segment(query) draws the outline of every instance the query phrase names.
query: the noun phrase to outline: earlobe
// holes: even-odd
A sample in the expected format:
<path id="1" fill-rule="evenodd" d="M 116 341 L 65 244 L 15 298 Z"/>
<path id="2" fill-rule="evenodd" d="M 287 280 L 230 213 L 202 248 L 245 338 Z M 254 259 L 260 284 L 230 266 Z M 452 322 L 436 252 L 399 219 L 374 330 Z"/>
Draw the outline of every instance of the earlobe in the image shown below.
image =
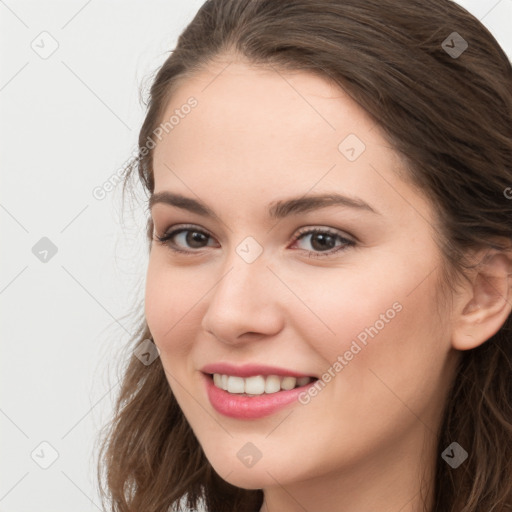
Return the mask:
<path id="1" fill-rule="evenodd" d="M 491 251 L 486 254 L 483 260 L 475 269 L 471 280 L 460 297 L 459 303 L 454 311 L 455 315 L 452 334 L 452 347 L 458 350 L 470 350 L 482 344 L 499 331 L 511 313 L 512 307 L 511 299 L 512 293 L 512 262 L 510 253 Z"/>

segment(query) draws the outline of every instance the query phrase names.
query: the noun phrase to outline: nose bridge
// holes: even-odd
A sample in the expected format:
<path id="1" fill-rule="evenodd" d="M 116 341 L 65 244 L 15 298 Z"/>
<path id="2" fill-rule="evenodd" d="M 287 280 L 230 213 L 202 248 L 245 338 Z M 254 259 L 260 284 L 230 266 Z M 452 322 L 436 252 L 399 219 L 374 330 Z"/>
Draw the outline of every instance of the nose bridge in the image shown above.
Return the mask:
<path id="1" fill-rule="evenodd" d="M 267 266 L 268 261 L 264 254 L 263 247 L 251 237 L 248 237 L 236 246 L 224 263 L 220 279 L 214 287 L 205 313 L 203 317 L 202 324 L 205 329 L 223 340 L 233 340 L 246 332 L 269 333 L 279 327 L 278 308 L 274 302 L 276 298 L 274 286 L 269 281 L 273 276 Z"/>
<path id="2" fill-rule="evenodd" d="M 270 273 L 266 265 L 267 264 L 266 257 L 263 256 L 263 248 L 257 252 L 255 246 L 251 245 L 247 242 L 242 242 L 232 250 L 230 256 L 225 260 L 224 271 L 220 280 L 213 290 L 214 299 L 219 303 L 225 301 L 234 306 L 238 304 L 246 308 L 261 300 L 265 301 L 265 285 Z"/>

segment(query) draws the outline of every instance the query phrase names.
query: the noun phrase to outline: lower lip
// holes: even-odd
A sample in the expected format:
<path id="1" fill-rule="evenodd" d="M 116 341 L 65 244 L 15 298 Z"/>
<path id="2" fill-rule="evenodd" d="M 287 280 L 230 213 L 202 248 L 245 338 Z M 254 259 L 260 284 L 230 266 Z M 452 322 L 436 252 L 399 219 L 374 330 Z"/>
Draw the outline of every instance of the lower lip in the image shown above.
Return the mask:
<path id="1" fill-rule="evenodd" d="M 252 397 L 235 394 L 231 394 L 215 386 L 213 382 L 213 378 L 203 373 L 203 378 L 205 379 L 207 394 L 211 404 L 216 411 L 226 416 L 241 419 L 256 419 L 270 415 L 288 405 L 294 402 L 298 402 L 299 395 L 315 384 L 316 380 L 306 385 L 289 390 L 281 391 L 275 393 L 258 395 Z"/>

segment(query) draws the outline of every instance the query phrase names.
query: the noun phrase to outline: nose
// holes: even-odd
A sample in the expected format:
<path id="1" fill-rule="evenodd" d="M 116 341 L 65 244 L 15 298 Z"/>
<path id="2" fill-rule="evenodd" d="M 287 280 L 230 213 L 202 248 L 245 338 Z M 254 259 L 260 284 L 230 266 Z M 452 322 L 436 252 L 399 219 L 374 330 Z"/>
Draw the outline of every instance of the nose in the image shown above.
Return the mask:
<path id="1" fill-rule="evenodd" d="M 276 335 L 283 328 L 283 311 L 279 299 L 278 280 L 268 267 L 265 258 L 261 256 L 250 264 L 245 261 L 236 254 L 229 261 L 221 277 L 209 295 L 210 301 L 201 322 L 202 328 L 214 336 L 220 341 L 232 345 Z"/>

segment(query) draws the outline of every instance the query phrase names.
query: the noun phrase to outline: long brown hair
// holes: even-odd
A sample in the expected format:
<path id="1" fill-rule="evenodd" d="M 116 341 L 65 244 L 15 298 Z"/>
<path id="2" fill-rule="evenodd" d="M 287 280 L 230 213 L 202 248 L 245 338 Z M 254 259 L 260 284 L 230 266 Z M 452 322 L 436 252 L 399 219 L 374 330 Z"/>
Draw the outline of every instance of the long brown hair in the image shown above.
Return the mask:
<path id="1" fill-rule="evenodd" d="M 391 145 L 407 161 L 407 178 L 431 200 L 443 222 L 438 241 L 444 257 L 447 289 L 465 272 L 464 250 L 481 247 L 506 248 L 495 241 L 512 239 L 512 191 L 512 125 L 512 69 L 510 61 L 493 36 L 476 18 L 451 0 L 207 0 L 180 36 L 176 47 L 158 71 L 151 86 L 145 121 L 139 133 L 139 155 L 127 168 L 125 186 L 135 169 L 146 192 L 153 193 L 152 151 L 147 149 L 175 88 L 217 58 L 236 55 L 255 65 L 269 65 L 276 69 L 314 73 L 340 86 L 374 118 Z M 126 366 L 112 421 L 104 427 L 98 465 L 98 479 L 102 495 L 114 512 L 162 512 L 179 509 L 179 504 L 214 512 L 257 512 L 262 503 L 263 491 L 240 489 L 222 480 L 210 465 L 171 391 L 159 359 L 145 366 L 134 355 Z M 433 512 L 512 512 L 512 315 L 499 331 L 479 347 L 463 352 L 439 431 Z M 454 441 L 469 451 L 469 458 L 455 471 L 439 455 Z M 142 318 L 132 349 L 152 336 Z M 152 220 L 148 218 L 147 237 L 151 248 Z M 464 50 L 455 55 L 452 48 Z"/>

